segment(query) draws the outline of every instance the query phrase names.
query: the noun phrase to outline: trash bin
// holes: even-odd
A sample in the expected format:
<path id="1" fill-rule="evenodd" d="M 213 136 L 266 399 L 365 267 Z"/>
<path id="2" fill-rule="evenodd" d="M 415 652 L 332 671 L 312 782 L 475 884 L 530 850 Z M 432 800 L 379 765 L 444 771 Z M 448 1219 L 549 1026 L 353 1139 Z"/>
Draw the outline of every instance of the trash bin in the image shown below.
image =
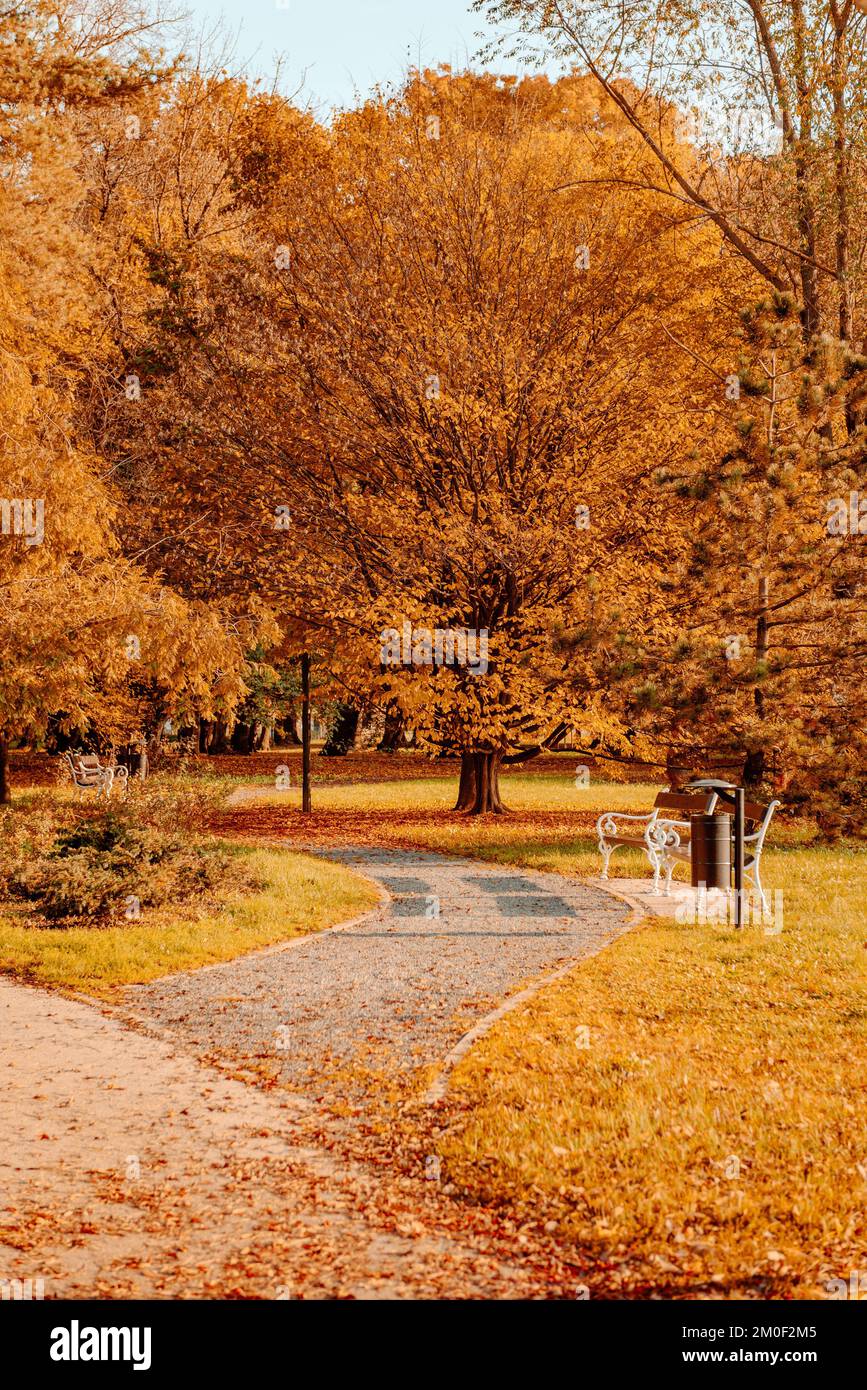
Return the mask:
<path id="1" fill-rule="evenodd" d="M 728 814 L 711 815 L 694 813 L 690 818 L 691 844 L 691 881 L 694 888 L 704 884 L 708 889 L 715 888 L 728 890 L 731 885 L 732 835 L 732 816 Z"/>

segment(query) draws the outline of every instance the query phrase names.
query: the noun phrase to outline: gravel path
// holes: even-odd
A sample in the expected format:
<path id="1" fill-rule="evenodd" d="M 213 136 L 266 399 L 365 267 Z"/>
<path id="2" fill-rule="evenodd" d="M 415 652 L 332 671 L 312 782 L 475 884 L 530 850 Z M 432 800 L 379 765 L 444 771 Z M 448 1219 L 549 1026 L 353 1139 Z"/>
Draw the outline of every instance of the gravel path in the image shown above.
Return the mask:
<path id="1" fill-rule="evenodd" d="M 423 1178 L 423 1154 L 415 1165 L 418 1178 L 389 1174 L 334 1151 L 333 1135 L 317 1131 L 311 1107 L 226 1077 L 185 1054 L 168 1040 L 130 1030 L 95 1007 L 0 979 L 0 1259 L 0 1298 L 16 1297 L 14 1280 L 34 1298 L 412 1298 L 460 1296 L 494 1298 L 568 1296 L 577 1276 L 543 1251 L 533 1250 L 482 1212 L 470 1228 L 457 1207 Z"/>
<path id="2" fill-rule="evenodd" d="M 353 926 L 307 937 L 289 947 L 128 990 L 129 1007 L 184 1040 L 197 1054 L 245 1065 L 315 1099 L 327 1098 L 337 1086 L 345 1096 L 362 1069 L 390 1076 L 438 1064 L 464 1033 L 516 988 L 564 963 L 592 955 L 628 926 L 629 909 L 598 889 L 555 874 L 505 869 L 430 853 L 377 849 L 330 850 L 327 855 L 364 872 L 390 894 L 387 904 Z"/>

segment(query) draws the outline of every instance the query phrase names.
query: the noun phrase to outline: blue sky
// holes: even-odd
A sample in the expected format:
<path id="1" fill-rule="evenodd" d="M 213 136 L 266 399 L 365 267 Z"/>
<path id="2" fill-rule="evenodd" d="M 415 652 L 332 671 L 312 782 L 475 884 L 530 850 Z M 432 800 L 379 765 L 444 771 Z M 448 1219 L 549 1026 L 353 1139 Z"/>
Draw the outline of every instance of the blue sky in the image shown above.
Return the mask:
<path id="1" fill-rule="evenodd" d="M 225 30 L 236 38 L 232 70 L 269 78 L 273 75 L 277 54 L 285 55 L 281 88 L 289 94 L 301 86 L 323 117 L 332 107 L 352 104 L 356 90 L 365 95 L 376 84 L 398 80 L 409 65 L 448 62 L 461 68 L 476 55 L 481 43 L 476 36 L 483 28 L 483 17 L 471 11 L 471 0 L 184 0 L 195 30 L 209 29 L 223 16 Z M 515 65 L 502 62 L 504 72 Z"/>

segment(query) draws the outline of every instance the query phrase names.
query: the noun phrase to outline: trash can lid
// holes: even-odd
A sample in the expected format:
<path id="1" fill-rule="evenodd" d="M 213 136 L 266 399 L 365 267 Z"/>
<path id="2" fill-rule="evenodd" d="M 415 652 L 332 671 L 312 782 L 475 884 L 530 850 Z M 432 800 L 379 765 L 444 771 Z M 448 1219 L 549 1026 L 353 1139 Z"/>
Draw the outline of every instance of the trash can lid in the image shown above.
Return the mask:
<path id="1" fill-rule="evenodd" d="M 729 791 L 741 789 L 737 785 L 720 779 L 707 778 L 701 779 L 693 780 L 683 785 L 685 790 L 706 790 Z"/>

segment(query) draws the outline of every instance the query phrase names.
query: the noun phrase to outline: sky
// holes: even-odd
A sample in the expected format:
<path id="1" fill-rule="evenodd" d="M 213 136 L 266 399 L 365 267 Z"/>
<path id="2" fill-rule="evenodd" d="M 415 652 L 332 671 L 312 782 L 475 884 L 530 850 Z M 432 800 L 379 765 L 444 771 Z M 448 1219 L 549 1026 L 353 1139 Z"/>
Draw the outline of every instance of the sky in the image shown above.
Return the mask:
<path id="1" fill-rule="evenodd" d="M 289 95 L 300 89 L 324 118 L 332 108 L 353 104 L 356 92 L 366 95 L 374 85 L 397 81 L 409 66 L 447 62 L 460 69 L 472 61 L 482 43 L 477 36 L 485 28 L 482 16 L 471 11 L 471 0 L 183 0 L 195 30 L 210 29 L 222 17 L 226 31 L 236 39 L 231 70 L 272 79 L 278 54 L 284 56 L 280 88 Z M 514 70 L 515 64 L 502 60 L 502 71 Z"/>

